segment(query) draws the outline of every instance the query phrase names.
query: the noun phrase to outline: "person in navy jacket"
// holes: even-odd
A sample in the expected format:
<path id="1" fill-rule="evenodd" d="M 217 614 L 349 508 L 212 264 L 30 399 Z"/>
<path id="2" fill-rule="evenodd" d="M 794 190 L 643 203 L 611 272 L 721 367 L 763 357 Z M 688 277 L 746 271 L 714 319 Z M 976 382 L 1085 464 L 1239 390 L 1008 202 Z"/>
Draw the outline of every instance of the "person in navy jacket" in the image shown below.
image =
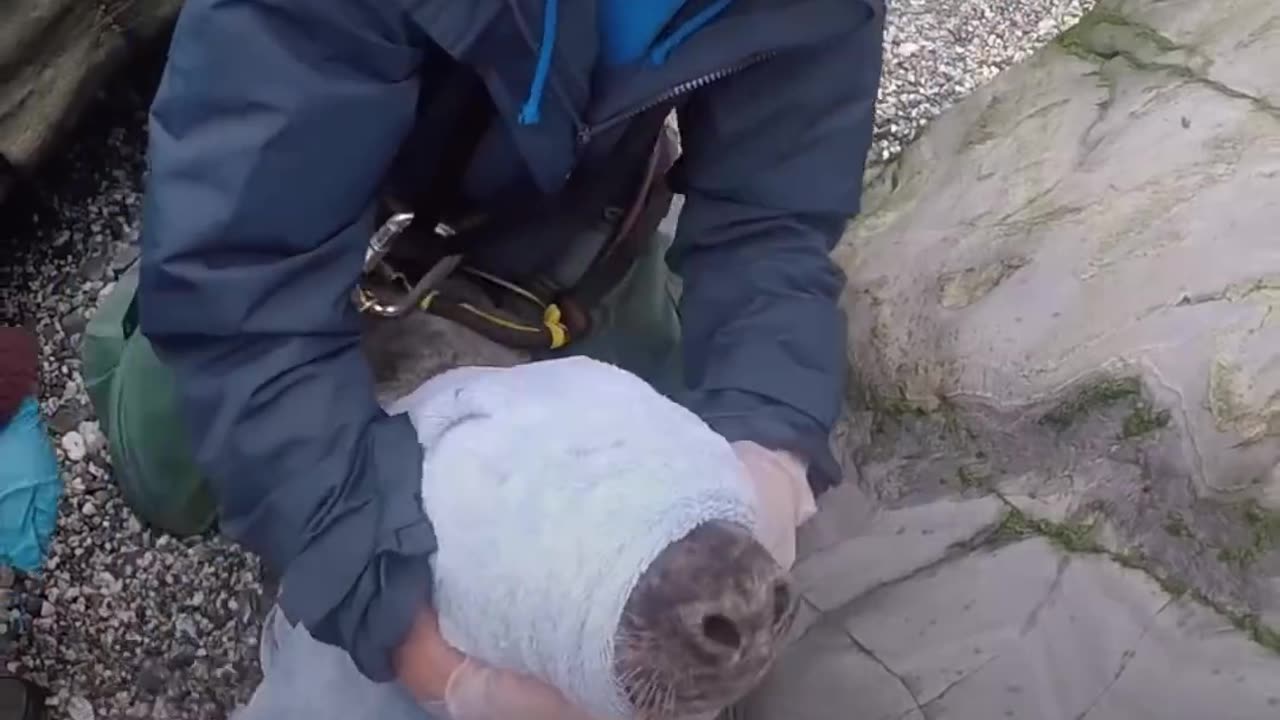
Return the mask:
<path id="1" fill-rule="evenodd" d="M 482 80 L 495 117 L 455 178 L 472 204 L 499 208 L 513 198 L 554 198 L 583 173 L 635 171 L 612 158 L 629 127 L 656 112 L 676 112 L 682 149 L 667 181 L 684 202 L 666 262 L 683 283 L 679 303 L 681 401 L 730 441 L 747 441 L 800 459 L 815 495 L 840 481 L 828 441 L 844 396 L 846 321 L 837 303 L 845 278 L 828 255 L 857 212 L 880 79 L 884 6 L 873 0 L 186 0 L 176 27 L 163 79 L 152 108 L 139 292 L 141 329 L 176 376 L 197 459 L 219 499 L 222 530 L 283 576 L 280 609 L 320 641 L 346 651 L 364 676 L 377 683 L 399 679 L 420 698 L 442 697 L 442 674 L 425 659 L 438 637 L 430 631 L 432 528 L 416 502 L 422 454 L 407 418 L 386 416 L 375 399 L 373 375 L 359 347 L 360 318 L 350 299 L 374 225 L 376 197 L 391 175 L 403 184 L 432 169 L 423 159 L 451 139 L 436 123 L 448 73 L 465 67 Z M 508 274 L 520 274 L 523 248 L 497 253 Z"/>

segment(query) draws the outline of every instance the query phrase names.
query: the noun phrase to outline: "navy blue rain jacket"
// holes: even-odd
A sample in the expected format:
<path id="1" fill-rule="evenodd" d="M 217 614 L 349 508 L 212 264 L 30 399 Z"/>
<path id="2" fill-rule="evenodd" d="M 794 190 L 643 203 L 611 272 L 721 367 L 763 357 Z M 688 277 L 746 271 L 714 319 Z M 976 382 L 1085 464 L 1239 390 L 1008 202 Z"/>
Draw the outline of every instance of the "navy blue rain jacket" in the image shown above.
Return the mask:
<path id="1" fill-rule="evenodd" d="M 198 459 L 219 498 L 224 532 L 283 573 L 281 608 L 320 640 L 348 650 L 363 673 L 378 681 L 393 677 L 390 657 L 431 588 L 429 560 L 436 541 L 418 502 L 422 451 L 406 418 L 386 416 L 375 402 L 373 377 L 358 343 L 359 319 L 349 300 L 372 228 L 374 200 L 402 147 L 414 136 L 431 137 L 418 122 L 442 68 L 455 61 L 477 69 L 501 117 L 468 176 L 476 187 L 508 187 L 515 173 L 535 192 L 556 194 L 576 167 L 608 150 L 636 111 L 663 102 L 678 111 L 684 154 L 669 180 L 686 198 L 669 262 L 685 281 L 681 306 L 690 407 L 725 436 L 797 451 L 812 461 L 811 483 L 821 492 L 838 477 L 827 439 L 840 411 L 845 378 L 845 320 L 836 302 L 845 278 L 828 257 L 848 219 L 857 213 L 880 73 L 884 8 L 879 0 L 737 0 L 693 33 L 636 63 L 602 69 L 593 0 L 187 0 L 179 18 L 159 92 L 152 109 L 140 293 L 140 326 L 177 377 Z M 711 4 L 692 0 L 683 18 Z"/>

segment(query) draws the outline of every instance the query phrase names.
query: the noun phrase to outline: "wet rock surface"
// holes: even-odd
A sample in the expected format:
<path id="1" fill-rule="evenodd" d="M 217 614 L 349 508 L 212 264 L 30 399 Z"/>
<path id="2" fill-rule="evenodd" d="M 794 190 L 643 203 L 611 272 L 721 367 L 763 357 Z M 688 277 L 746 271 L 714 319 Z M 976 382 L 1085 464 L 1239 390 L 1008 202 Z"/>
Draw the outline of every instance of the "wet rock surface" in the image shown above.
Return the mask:
<path id="1" fill-rule="evenodd" d="M 1271 578 L 1280 573 L 1277 467 L 1280 463 L 1275 365 L 1280 345 L 1272 312 L 1280 263 L 1273 242 L 1280 185 L 1280 87 L 1267 69 L 1280 59 L 1280 11 L 1270 2 L 1239 3 L 1219 23 L 1193 2 L 1104 2 L 1079 25 L 954 108 L 882 173 L 870 193 L 869 209 L 837 252 L 851 276 L 847 301 L 864 405 L 873 410 L 858 457 L 866 483 L 892 502 L 949 492 L 998 492 L 1039 519 L 1096 526 L 1095 541 L 1239 614 L 1265 616 L 1280 608 Z"/>
<path id="2" fill-rule="evenodd" d="M 1280 670 L 1280 467 L 1275 279 L 1280 266 L 1273 232 L 1280 213 L 1280 87 L 1270 69 L 1280 62 L 1280 6 L 1260 0 L 1212 6 L 1185 0 L 1103 0 L 1077 26 L 944 113 L 906 151 L 875 171 L 865 210 L 835 254 L 850 277 L 847 295 L 855 389 L 834 443 L 853 481 L 829 497 L 805 537 L 797 576 L 807 605 L 798 642 L 758 694 L 749 718 L 820 718 L 832 706 L 856 708 L 867 718 L 1126 720 L 1277 717 L 1280 697 L 1268 679 Z"/>

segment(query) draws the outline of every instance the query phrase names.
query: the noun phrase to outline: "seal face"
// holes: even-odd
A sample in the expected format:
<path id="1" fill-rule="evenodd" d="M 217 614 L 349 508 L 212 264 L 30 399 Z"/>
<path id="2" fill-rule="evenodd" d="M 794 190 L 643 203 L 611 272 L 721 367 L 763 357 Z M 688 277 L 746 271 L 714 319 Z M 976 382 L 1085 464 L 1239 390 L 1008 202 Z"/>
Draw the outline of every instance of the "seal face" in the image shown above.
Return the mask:
<path id="1" fill-rule="evenodd" d="M 718 712 L 742 698 L 768 670 L 795 616 L 796 604 L 787 574 L 748 530 L 732 523 L 706 522 L 664 550 L 639 579 L 626 604 L 615 640 L 615 671 L 625 697 L 633 704 L 638 717 L 657 720 L 675 720 Z"/>

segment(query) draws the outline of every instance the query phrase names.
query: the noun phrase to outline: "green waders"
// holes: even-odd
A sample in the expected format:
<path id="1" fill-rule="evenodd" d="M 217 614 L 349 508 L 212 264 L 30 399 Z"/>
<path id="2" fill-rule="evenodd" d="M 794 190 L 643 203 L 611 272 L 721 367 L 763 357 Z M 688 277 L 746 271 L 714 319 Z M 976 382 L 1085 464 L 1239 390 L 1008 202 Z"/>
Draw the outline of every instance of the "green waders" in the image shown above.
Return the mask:
<path id="1" fill-rule="evenodd" d="M 672 239 L 660 230 L 645 247 L 619 285 L 592 312 L 594 332 L 558 352 L 554 356 L 584 355 L 617 365 L 643 378 L 662 393 L 674 398 L 684 387 L 680 345 L 680 325 L 677 309 L 678 283 L 665 262 L 665 253 Z"/>
<path id="2" fill-rule="evenodd" d="M 108 444 L 113 464 L 113 474 L 126 502 L 141 519 L 163 530 L 180 535 L 199 534 L 213 525 L 217 506 L 194 463 L 189 438 L 177 409 L 174 380 L 168 368 L 156 356 L 150 343 L 137 329 L 134 299 L 138 280 L 138 266 L 136 262 L 119 280 L 88 324 L 81 349 L 82 371 L 86 387 Z"/>
<path id="3" fill-rule="evenodd" d="M 140 518 L 161 530 L 180 535 L 200 534 L 212 527 L 216 518 L 216 504 L 193 460 L 192 446 L 179 413 L 173 376 L 155 354 L 149 341 L 136 328 L 132 301 L 137 288 L 137 263 L 123 275 L 89 324 L 81 350 L 84 377 L 91 400 L 108 440 L 116 480 L 126 501 Z M 680 338 L 673 279 L 663 259 L 671 239 L 664 233 L 658 233 L 639 255 L 623 279 L 592 311 L 594 331 L 550 356 L 585 355 L 620 366 L 646 379 L 664 394 L 673 395 L 681 386 Z"/>

